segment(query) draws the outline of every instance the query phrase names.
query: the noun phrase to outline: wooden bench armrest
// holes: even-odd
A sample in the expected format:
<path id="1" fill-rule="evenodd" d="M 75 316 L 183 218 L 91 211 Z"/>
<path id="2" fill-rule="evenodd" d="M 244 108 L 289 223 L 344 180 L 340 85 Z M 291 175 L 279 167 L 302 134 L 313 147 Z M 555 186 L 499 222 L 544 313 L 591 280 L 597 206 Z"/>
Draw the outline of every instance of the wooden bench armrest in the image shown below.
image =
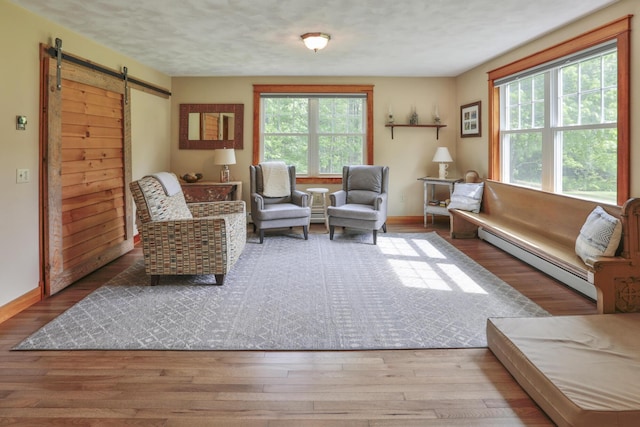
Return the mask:
<path id="1" fill-rule="evenodd" d="M 589 268 L 589 281 L 596 287 L 597 295 L 597 307 L 600 314 L 620 312 L 636 312 L 640 311 L 640 277 L 638 277 L 639 268 L 637 264 L 630 259 L 621 257 L 599 257 L 586 260 Z"/>

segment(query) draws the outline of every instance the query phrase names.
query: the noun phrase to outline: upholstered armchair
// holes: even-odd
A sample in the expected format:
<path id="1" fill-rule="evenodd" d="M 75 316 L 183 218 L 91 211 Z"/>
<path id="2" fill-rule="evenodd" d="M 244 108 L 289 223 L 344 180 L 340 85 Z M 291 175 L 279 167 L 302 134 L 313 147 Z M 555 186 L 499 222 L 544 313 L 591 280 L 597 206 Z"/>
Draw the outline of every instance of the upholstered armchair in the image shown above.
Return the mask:
<path id="1" fill-rule="evenodd" d="M 328 207 L 328 214 L 330 233 L 330 240 L 333 240 L 335 227 L 352 228 L 368 230 L 373 230 L 373 244 L 377 244 L 377 231 L 381 229 L 386 233 L 387 207 L 387 196 L 389 168 L 381 166 L 360 165 L 358 166 L 343 166 L 342 190 L 330 194 L 331 206 Z"/>
<path id="2" fill-rule="evenodd" d="M 310 222 L 311 210 L 309 206 L 309 194 L 295 189 L 296 177 L 295 166 L 281 165 L 280 176 L 276 176 L 277 168 L 273 171 L 267 170 L 270 166 L 269 162 L 256 165 L 250 165 L 250 180 L 251 214 L 253 225 L 253 230 L 259 234 L 260 243 L 264 243 L 264 230 L 271 229 L 302 226 L 304 239 L 308 240 L 308 227 Z M 276 189 L 271 185 L 265 186 L 265 178 L 277 181 Z"/>
<path id="3" fill-rule="evenodd" d="M 159 284 L 160 275 L 215 275 L 215 284 L 222 285 L 225 277 L 244 249 L 246 241 L 246 218 L 244 201 L 231 201 L 187 204 L 176 176 L 172 173 L 162 172 L 130 183 L 130 187 L 136 206 L 137 224 L 141 239 L 146 273 L 151 276 L 151 285 Z"/>

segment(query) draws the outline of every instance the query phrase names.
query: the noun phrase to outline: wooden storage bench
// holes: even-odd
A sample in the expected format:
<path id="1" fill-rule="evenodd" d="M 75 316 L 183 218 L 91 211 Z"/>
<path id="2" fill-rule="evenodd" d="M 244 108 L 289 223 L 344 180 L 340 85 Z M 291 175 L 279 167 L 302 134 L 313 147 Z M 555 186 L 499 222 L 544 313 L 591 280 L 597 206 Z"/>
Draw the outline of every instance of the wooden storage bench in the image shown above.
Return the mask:
<path id="1" fill-rule="evenodd" d="M 621 207 L 599 203 L 521 187 L 486 179 L 480 213 L 475 213 L 455 209 L 451 209 L 451 238 L 476 238 L 479 230 L 509 244 L 542 262 L 549 264 L 584 283 L 584 288 L 575 288 L 596 299 L 599 312 L 604 313 L 640 311 L 640 199 L 630 199 Z M 575 254 L 575 242 L 581 228 L 590 212 L 598 205 L 602 206 L 608 213 L 621 219 L 623 228 L 620 246 L 616 257 L 600 257 L 588 260 L 588 266 Z M 570 285 L 561 273 L 557 278 Z"/>

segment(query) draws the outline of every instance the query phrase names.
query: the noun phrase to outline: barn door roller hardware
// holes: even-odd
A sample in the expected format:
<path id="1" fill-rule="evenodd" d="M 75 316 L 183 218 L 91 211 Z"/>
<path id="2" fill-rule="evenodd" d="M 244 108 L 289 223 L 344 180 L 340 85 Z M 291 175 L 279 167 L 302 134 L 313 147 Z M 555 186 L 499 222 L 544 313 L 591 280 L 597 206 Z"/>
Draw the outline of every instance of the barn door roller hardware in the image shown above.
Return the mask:
<path id="1" fill-rule="evenodd" d="M 161 95 L 167 96 L 171 96 L 171 92 L 143 81 L 134 78 L 128 75 L 127 67 L 123 67 L 123 71 L 121 72 L 107 68 L 69 54 L 62 53 L 62 40 L 59 38 L 55 38 L 55 47 L 49 47 L 47 50 L 49 55 L 57 60 L 57 88 L 61 90 L 61 76 L 62 60 L 85 67 L 90 69 L 125 81 L 125 102 L 128 102 L 128 95 L 126 95 L 128 85 L 132 84 L 140 88 L 144 88 Z"/>
<path id="2" fill-rule="evenodd" d="M 60 38 L 56 38 L 55 41 L 55 51 L 57 63 L 57 68 L 56 85 L 58 90 L 61 90 L 62 86 L 61 81 L 62 56 L 62 41 Z"/>
<path id="3" fill-rule="evenodd" d="M 128 104 L 129 99 L 128 98 L 128 69 L 125 65 L 123 68 L 124 89 L 124 100 L 125 104 Z"/>

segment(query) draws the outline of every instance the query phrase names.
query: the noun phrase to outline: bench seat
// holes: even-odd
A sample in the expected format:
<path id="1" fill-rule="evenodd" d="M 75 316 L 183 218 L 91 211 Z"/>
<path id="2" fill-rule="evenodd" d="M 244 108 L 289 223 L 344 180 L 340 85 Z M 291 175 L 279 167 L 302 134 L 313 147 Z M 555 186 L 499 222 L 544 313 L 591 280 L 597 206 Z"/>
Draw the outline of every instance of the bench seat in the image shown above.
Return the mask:
<path id="1" fill-rule="evenodd" d="M 490 349 L 523 388 L 558 426 L 613 426 L 628 427 L 640 425 L 640 328 L 640 313 L 532 318 L 492 318 L 487 320 L 487 342 Z"/>
<path id="2" fill-rule="evenodd" d="M 480 213 L 475 213 L 457 209 L 450 209 L 451 238 L 474 238 L 480 236 L 497 245 L 537 267 L 561 281 L 590 297 L 596 299 L 599 313 L 629 312 L 640 311 L 640 199 L 634 198 L 628 200 L 622 207 L 590 201 L 513 185 L 491 180 L 485 180 Z M 575 254 L 575 242 L 587 217 L 596 206 L 601 206 L 610 214 L 620 219 L 622 223 L 622 237 L 616 256 L 591 258 L 584 261 Z"/>
<path id="3" fill-rule="evenodd" d="M 457 216 L 490 232 L 520 247 L 537 256 L 550 260 L 562 268 L 584 280 L 588 280 L 588 268 L 582 260 L 576 254 L 573 246 L 568 247 L 566 243 L 554 239 L 542 233 L 536 228 L 506 219 L 493 217 L 489 215 L 464 211 L 456 211 Z"/>

